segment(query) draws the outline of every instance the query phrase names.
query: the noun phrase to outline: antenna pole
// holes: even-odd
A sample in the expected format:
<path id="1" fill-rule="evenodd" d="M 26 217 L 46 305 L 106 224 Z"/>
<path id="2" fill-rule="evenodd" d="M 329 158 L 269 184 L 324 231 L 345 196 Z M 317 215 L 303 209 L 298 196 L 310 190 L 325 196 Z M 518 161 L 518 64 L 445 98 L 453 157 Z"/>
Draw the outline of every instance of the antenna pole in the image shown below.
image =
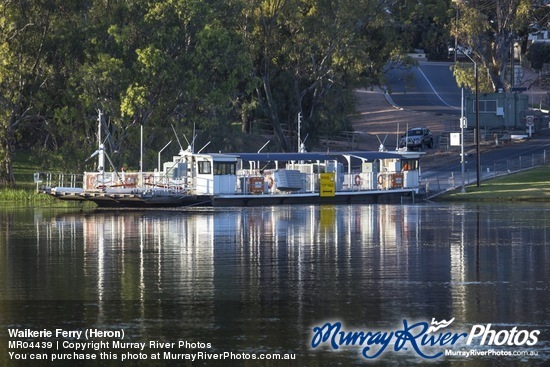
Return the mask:
<path id="1" fill-rule="evenodd" d="M 101 135 L 102 127 L 102 122 L 103 114 L 101 110 L 98 110 L 98 170 L 100 174 L 104 174 L 105 164 L 105 158 L 104 145 L 102 141 L 102 133 Z"/>
<path id="2" fill-rule="evenodd" d="M 143 122 L 140 126 L 140 164 L 139 181 L 139 185 L 142 189 L 145 185 L 144 186 L 143 169 Z"/>
<path id="3" fill-rule="evenodd" d="M 101 110 L 98 110 L 98 147 L 100 143 L 101 145 L 102 140 L 101 131 L 101 122 L 103 114 Z"/>
<path id="4" fill-rule="evenodd" d="M 400 139 L 399 134 L 400 132 L 399 123 L 397 123 L 397 131 L 396 146 L 396 150 L 399 150 L 399 143 Z"/>
<path id="5" fill-rule="evenodd" d="M 140 127 L 140 176 L 143 171 L 143 124 L 141 124 Z"/>
<path id="6" fill-rule="evenodd" d="M 257 153 L 260 153 L 270 142 L 270 140 L 268 140 L 258 151 Z"/>
<path id="7" fill-rule="evenodd" d="M 182 154 L 184 150 L 182 146 L 176 131 L 172 123 L 171 126 L 177 141 L 180 148 L 180 153 Z M 184 136 L 185 138 L 185 135 Z M 189 145 L 189 142 L 188 143 Z"/>
<path id="8" fill-rule="evenodd" d="M 172 140 L 170 140 L 158 153 L 158 172 L 161 172 L 161 154 L 172 142 Z"/>
<path id="9" fill-rule="evenodd" d="M 301 135 L 301 126 L 302 114 L 300 111 L 298 114 L 298 126 L 297 130 L 298 146 L 298 152 L 301 152 L 302 149 L 301 144 L 302 146 Z"/>

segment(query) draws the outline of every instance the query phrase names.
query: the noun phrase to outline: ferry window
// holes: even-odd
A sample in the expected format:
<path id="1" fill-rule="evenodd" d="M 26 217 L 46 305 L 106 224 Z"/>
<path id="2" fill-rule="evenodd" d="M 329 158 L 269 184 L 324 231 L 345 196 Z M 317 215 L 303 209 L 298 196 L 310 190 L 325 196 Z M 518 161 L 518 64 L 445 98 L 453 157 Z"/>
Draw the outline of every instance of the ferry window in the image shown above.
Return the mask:
<path id="1" fill-rule="evenodd" d="M 199 161 L 198 164 L 199 174 L 211 174 L 211 163 L 208 161 Z"/>
<path id="2" fill-rule="evenodd" d="M 403 171 L 418 170 L 418 160 L 403 159 L 402 162 L 402 169 Z"/>
<path id="3" fill-rule="evenodd" d="M 231 162 L 214 162 L 214 174 L 217 175 L 235 175 L 236 173 L 236 167 L 235 163 Z"/>

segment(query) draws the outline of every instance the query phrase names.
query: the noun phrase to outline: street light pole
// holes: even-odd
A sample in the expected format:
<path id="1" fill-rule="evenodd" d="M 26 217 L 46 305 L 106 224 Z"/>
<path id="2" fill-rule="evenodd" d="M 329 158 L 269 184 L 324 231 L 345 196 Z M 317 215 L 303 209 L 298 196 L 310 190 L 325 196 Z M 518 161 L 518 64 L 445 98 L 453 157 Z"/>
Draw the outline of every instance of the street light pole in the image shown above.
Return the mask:
<path id="1" fill-rule="evenodd" d="M 476 124 L 475 130 L 476 152 L 476 183 L 477 187 L 480 187 L 481 166 L 480 153 L 480 134 L 479 129 L 480 131 L 479 120 L 479 80 L 477 64 L 468 53 L 463 50 L 463 54 L 467 56 L 474 64 L 475 82 L 475 114 Z"/>
<path id="2" fill-rule="evenodd" d="M 477 187 L 480 187 L 481 166 L 480 159 L 480 136 L 479 113 L 479 95 L 478 88 L 479 90 L 478 81 L 479 77 L 478 76 L 478 72 L 477 65 L 474 61 L 475 69 L 475 88 L 476 122 L 476 149 L 477 171 L 477 181 L 476 183 Z"/>
<path id="3" fill-rule="evenodd" d="M 461 140 L 461 180 L 462 186 L 461 193 L 465 193 L 466 192 L 465 187 L 465 168 L 464 145 L 464 129 L 466 125 L 465 121 L 464 112 L 464 88 L 462 88 L 461 93 L 461 116 L 460 120 Z"/>

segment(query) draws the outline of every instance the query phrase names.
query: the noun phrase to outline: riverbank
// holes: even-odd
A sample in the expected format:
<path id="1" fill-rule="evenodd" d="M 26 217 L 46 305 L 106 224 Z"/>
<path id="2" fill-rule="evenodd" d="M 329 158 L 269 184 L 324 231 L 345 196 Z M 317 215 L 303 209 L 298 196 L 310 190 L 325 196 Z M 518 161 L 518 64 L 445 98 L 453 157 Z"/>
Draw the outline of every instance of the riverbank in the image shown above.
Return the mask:
<path id="1" fill-rule="evenodd" d="M 356 132 L 356 149 L 377 150 L 377 144 L 384 140 L 386 148 L 390 151 L 397 138 L 396 126 L 428 126 L 435 136 L 441 135 L 453 122 L 457 117 L 453 115 L 436 114 L 400 109 L 391 105 L 384 94 L 379 88 L 372 90 L 358 90 L 356 93 L 358 113 L 352 118 L 354 128 Z M 503 177 L 482 181 L 481 187 L 468 186 L 465 193 L 461 193 L 459 189 L 438 196 L 434 201 L 467 201 L 471 202 L 480 201 L 508 202 L 517 201 L 535 202 L 540 201 L 550 201 L 550 181 L 548 177 L 549 167 L 543 167 L 508 175 Z M 422 158 L 421 163 L 423 170 L 433 170 L 437 171 L 439 167 L 445 167 L 457 160 L 457 152 L 437 146 L 435 148 L 426 150 L 426 155 Z M 496 146 L 490 142 L 482 142 L 480 151 L 485 152 L 497 149 L 504 149 L 508 146 Z M 512 144 L 526 144 L 526 142 L 515 142 Z"/>
<path id="2" fill-rule="evenodd" d="M 550 202 L 550 182 L 549 178 L 550 167 L 543 166 L 504 176 L 484 181 L 481 183 L 480 187 L 472 185 L 466 187 L 466 193 L 462 193 L 460 188 L 443 194 L 435 198 L 434 201 L 443 202 L 447 201 L 474 202 L 490 201 L 493 202 Z"/>
<path id="3" fill-rule="evenodd" d="M 4 204 L 15 203 L 42 204 L 55 202 L 54 198 L 50 197 L 50 196 L 37 193 L 34 184 L 26 183 L 19 183 L 13 188 L 0 188 L 0 205 Z"/>
<path id="4" fill-rule="evenodd" d="M 36 188 L 36 184 L 33 179 L 33 173 L 41 170 L 37 164 L 32 161 L 32 156 L 25 153 L 20 153 L 14 156 L 13 167 L 16 183 L 14 187 L 4 187 L 0 188 L 0 205 L 6 205 L 17 203 L 22 203 L 36 205 L 50 204 L 56 202 L 56 200 L 48 195 L 38 194 Z"/>
<path id="5" fill-rule="evenodd" d="M 448 192 L 436 197 L 431 201 L 444 202 L 512 202 L 516 201 L 521 202 L 550 202 L 550 180 L 548 179 L 550 171 L 550 166 L 543 166 L 504 176 L 488 180 L 483 181 L 480 187 L 473 185 L 466 186 L 466 192 L 462 193 L 460 188 Z M 56 200 L 47 195 L 39 194 L 27 184 L 25 188 L 8 188 L 0 189 L 0 204 L 5 203 L 24 202 L 28 203 L 43 204 L 57 202 Z"/>
<path id="6" fill-rule="evenodd" d="M 457 116 L 407 110 L 395 107 L 388 102 L 388 98 L 380 88 L 373 88 L 372 90 L 362 89 L 356 91 L 356 107 L 357 111 L 351 118 L 353 125 L 353 131 L 340 137 L 322 141 L 314 150 L 323 151 L 354 150 L 378 150 L 382 142 L 388 151 L 395 149 L 399 136 L 407 127 L 424 126 L 429 127 L 435 136 L 439 136 L 451 126 L 456 123 Z M 538 182 L 539 187 L 532 187 L 532 178 L 512 175 L 510 179 L 517 180 L 516 192 L 502 188 L 492 188 L 486 186 L 499 180 L 483 181 L 481 188 L 469 187 L 465 195 L 459 192 L 448 192 L 436 200 L 471 201 L 481 200 L 504 201 L 520 200 L 525 201 L 544 201 L 549 200 L 545 195 L 547 188 L 545 182 Z M 41 170 L 33 166 L 30 156 L 23 154 L 15 158 L 14 167 L 17 183 L 17 187 L 13 189 L 0 189 L 0 202 L 46 202 L 53 199 L 46 195 L 35 193 L 35 185 L 32 181 L 32 173 Z M 435 170 L 439 167 L 444 167 L 456 161 L 457 152 L 437 146 L 433 149 L 428 149 L 421 162 L 423 170 Z M 496 149 L 495 145 L 482 143 L 482 151 Z M 529 186 L 529 191 L 523 188 Z M 539 195 L 538 189 L 544 195 Z"/>

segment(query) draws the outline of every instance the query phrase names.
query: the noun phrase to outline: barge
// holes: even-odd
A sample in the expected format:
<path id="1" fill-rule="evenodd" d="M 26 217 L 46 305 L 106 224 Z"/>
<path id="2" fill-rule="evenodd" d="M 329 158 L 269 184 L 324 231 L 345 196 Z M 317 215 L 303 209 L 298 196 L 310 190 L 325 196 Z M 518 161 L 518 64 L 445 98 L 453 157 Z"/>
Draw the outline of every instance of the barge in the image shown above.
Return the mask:
<path id="1" fill-rule="evenodd" d="M 81 174 L 34 173 L 38 192 L 50 195 L 60 200 L 88 202 L 94 202 L 98 207 L 119 208 L 179 207 L 184 206 L 246 206 L 300 204 L 327 204 L 400 202 L 403 197 L 413 197 L 419 190 L 421 152 L 399 151 L 359 151 L 328 153 L 301 152 L 294 153 L 194 153 L 191 149 L 181 150 L 179 154 L 153 171 L 128 172 L 103 169 L 106 155 L 100 145 L 98 171 Z"/>

